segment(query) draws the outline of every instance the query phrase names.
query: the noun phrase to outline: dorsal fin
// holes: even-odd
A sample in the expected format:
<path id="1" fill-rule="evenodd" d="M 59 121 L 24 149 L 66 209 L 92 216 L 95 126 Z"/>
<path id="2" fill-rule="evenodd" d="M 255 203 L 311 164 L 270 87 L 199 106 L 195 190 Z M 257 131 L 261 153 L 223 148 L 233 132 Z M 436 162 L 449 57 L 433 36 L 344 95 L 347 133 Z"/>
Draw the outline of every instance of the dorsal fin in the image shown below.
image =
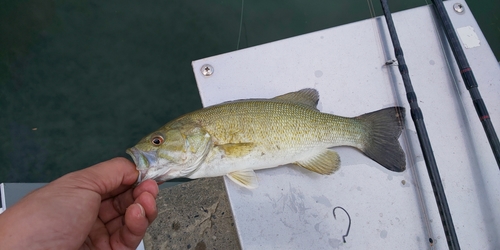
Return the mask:
<path id="1" fill-rule="evenodd" d="M 278 96 L 275 97 L 270 100 L 276 100 L 280 101 L 296 103 L 300 104 L 316 109 L 319 99 L 319 95 L 317 90 L 315 89 L 310 88 L 306 88 L 295 92 L 292 92 Z"/>

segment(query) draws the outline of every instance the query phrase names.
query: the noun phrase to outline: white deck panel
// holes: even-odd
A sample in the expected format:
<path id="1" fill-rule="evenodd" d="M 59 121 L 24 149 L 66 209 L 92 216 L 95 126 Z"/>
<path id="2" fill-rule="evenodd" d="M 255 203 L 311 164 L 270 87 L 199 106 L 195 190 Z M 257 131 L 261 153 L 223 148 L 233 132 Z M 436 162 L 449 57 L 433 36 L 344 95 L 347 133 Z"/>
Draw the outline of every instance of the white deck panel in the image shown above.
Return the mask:
<path id="1" fill-rule="evenodd" d="M 268 98 L 304 88 L 316 88 L 320 94 L 319 109 L 324 112 L 345 116 L 355 116 L 398 104 L 406 107 L 406 127 L 400 139 L 407 156 L 407 170 L 402 173 L 390 172 L 354 149 L 348 148 L 336 148 L 341 157 L 341 169 L 333 175 L 323 176 L 292 166 L 288 166 L 258 171 L 259 187 L 253 190 L 243 189 L 225 178 L 227 188 L 241 245 L 245 249 L 447 249 L 447 244 L 428 175 L 409 110 L 401 77 L 397 67 L 384 65 L 387 60 L 395 59 L 384 17 L 379 17 L 195 61 L 192 65 L 204 107 L 230 100 L 252 98 Z M 431 141 L 460 243 L 462 249 L 500 249 L 500 173 L 468 92 L 465 88 L 449 49 L 440 32 L 431 5 L 393 14 L 394 21 Z M 445 2 L 455 28 L 469 27 L 464 34 L 470 34 L 471 27 L 476 36 L 465 40 L 464 48 L 496 130 L 500 133 L 500 67 L 465 2 L 464 1 Z M 333 218 L 332 209 L 340 205 L 348 211 L 353 221 L 347 243 L 341 242 L 348 225 L 347 215 L 336 209 L 337 219 Z M 200 69 L 205 64 L 213 65 L 214 73 L 208 77 L 202 75 Z M 466 11 L 460 14 L 454 12 L 452 4 L 462 2 Z M 431 247 L 430 236 L 434 242 Z"/>

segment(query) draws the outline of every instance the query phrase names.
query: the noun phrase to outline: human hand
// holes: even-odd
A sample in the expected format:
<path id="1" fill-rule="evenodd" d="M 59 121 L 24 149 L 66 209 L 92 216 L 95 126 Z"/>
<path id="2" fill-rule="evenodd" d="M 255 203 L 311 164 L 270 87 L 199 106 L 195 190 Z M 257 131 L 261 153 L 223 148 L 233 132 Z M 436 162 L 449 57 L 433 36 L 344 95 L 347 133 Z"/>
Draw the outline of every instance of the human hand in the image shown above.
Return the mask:
<path id="1" fill-rule="evenodd" d="M 31 193 L 0 215 L 0 249 L 136 249 L 144 235 L 148 226 L 157 217 L 157 211 L 155 199 L 159 191 L 156 182 L 149 180 L 145 181 L 136 187 L 132 187 L 139 176 L 134 164 L 124 158 L 116 158 L 88 168 L 68 174 Z"/>

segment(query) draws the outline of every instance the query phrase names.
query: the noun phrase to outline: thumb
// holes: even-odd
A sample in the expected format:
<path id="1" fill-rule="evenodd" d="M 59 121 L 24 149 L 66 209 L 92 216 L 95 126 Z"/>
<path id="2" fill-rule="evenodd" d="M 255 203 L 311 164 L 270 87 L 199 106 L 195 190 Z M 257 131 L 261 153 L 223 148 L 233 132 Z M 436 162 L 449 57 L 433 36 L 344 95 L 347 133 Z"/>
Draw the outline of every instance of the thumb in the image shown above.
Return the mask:
<path id="1" fill-rule="evenodd" d="M 139 173 L 135 168 L 134 164 L 128 160 L 122 157 L 118 157 L 92 166 L 79 171 L 68 174 L 68 177 L 71 177 L 75 186 L 93 191 L 101 195 L 103 199 L 118 195 L 131 187 L 136 182 Z"/>

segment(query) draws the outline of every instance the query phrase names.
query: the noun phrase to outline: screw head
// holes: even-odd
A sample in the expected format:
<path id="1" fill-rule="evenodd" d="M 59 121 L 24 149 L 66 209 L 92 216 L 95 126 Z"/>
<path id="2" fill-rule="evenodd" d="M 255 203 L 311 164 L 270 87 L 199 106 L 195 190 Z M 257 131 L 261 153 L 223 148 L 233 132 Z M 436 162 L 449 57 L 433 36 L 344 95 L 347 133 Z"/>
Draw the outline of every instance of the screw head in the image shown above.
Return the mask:
<path id="1" fill-rule="evenodd" d="M 201 67 L 201 73 L 205 76 L 210 76 L 214 73 L 214 69 L 211 65 L 207 64 L 206 64 Z"/>
<path id="2" fill-rule="evenodd" d="M 459 13 L 463 13 L 465 9 L 464 10 L 464 6 L 460 3 L 455 3 L 453 6 L 455 12 Z"/>

